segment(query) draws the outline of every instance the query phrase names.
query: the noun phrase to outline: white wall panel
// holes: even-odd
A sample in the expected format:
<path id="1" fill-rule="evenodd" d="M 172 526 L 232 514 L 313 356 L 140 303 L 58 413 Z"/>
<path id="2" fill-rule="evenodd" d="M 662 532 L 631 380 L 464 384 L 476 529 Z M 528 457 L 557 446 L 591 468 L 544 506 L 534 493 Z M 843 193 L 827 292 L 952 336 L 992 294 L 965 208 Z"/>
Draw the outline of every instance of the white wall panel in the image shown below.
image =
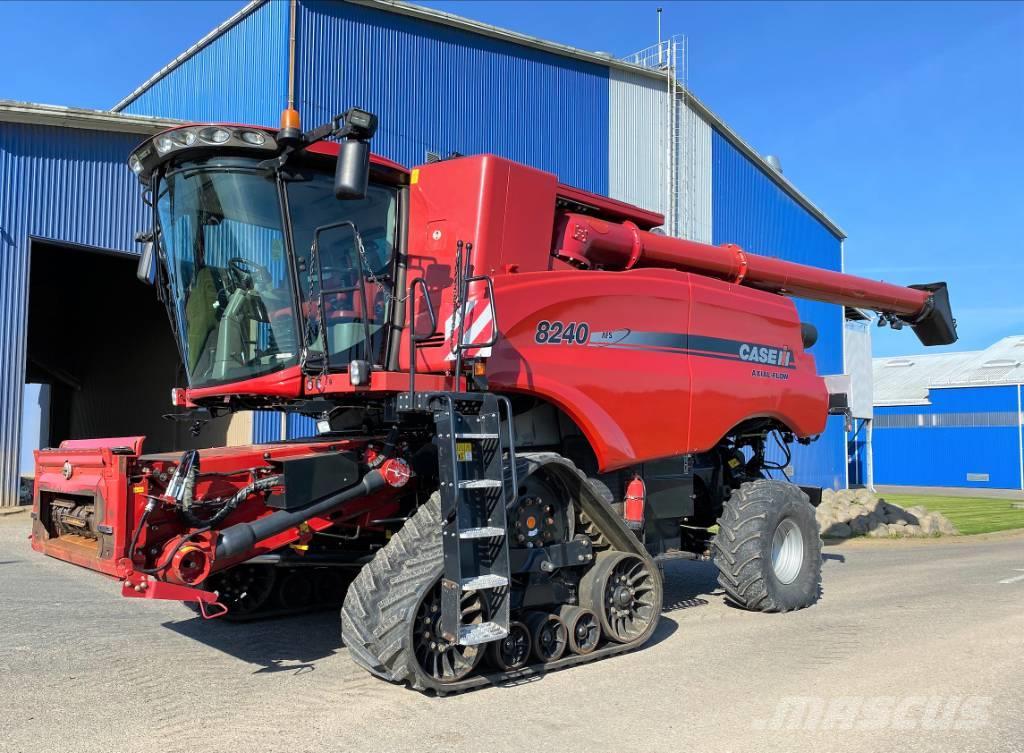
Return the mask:
<path id="1" fill-rule="evenodd" d="M 609 193 L 611 197 L 664 213 L 668 205 L 667 173 L 670 161 L 666 83 L 649 76 L 611 68 L 609 78 Z M 680 106 L 678 136 L 675 148 L 678 171 L 679 213 L 678 222 L 683 237 L 711 243 L 712 231 L 711 126 L 692 109 Z"/>
<path id="2" fill-rule="evenodd" d="M 628 202 L 653 211 L 664 212 L 665 199 L 666 135 L 666 83 L 649 76 L 612 68 L 609 77 L 609 195 L 613 198 Z"/>
<path id="3" fill-rule="evenodd" d="M 697 241 L 707 243 L 712 243 L 712 127 L 701 117 L 688 106 L 680 111 L 685 122 L 680 130 L 685 143 L 683 154 L 683 184 L 684 184 L 681 225 L 684 237 Z"/>

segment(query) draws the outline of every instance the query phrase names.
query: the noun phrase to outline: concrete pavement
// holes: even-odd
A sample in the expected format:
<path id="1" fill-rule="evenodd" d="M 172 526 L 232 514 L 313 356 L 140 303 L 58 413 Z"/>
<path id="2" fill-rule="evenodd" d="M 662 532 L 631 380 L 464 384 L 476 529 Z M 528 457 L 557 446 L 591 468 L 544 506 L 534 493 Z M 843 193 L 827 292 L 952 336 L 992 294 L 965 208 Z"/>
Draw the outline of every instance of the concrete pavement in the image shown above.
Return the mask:
<path id="1" fill-rule="evenodd" d="M 323 614 L 241 625 L 203 621 L 179 604 L 121 599 L 115 584 L 95 574 L 30 552 L 27 515 L 0 520 L 0 751 L 210 752 L 395 751 L 729 751 L 738 752 L 951 751 L 1024 752 L 1024 580 L 1000 583 L 1024 572 L 1024 535 L 917 541 L 855 541 L 825 548 L 824 600 L 813 608 L 788 615 L 751 614 L 725 605 L 710 562 L 672 561 L 666 567 L 666 610 L 654 639 L 639 651 L 508 687 L 488 688 L 449 698 L 430 698 L 374 679 L 351 663 L 340 643 L 337 614 Z"/>

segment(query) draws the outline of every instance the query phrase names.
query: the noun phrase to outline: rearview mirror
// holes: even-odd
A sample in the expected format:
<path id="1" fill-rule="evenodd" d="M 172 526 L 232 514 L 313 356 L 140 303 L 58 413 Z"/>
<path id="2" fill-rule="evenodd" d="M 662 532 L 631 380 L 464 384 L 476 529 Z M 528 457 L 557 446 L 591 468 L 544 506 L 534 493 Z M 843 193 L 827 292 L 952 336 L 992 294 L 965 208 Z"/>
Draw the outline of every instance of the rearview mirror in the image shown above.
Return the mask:
<path id="1" fill-rule="evenodd" d="M 368 142 L 359 140 L 349 139 L 340 142 L 335 174 L 334 191 L 337 199 L 343 199 L 348 200 L 365 198 L 368 186 L 370 162 L 370 150 Z"/>
<path id="2" fill-rule="evenodd" d="M 137 278 L 145 284 L 152 285 L 155 283 L 156 273 L 156 257 L 154 239 L 154 234 L 150 232 L 136 236 L 136 241 L 143 244 L 138 263 L 137 270 Z"/>

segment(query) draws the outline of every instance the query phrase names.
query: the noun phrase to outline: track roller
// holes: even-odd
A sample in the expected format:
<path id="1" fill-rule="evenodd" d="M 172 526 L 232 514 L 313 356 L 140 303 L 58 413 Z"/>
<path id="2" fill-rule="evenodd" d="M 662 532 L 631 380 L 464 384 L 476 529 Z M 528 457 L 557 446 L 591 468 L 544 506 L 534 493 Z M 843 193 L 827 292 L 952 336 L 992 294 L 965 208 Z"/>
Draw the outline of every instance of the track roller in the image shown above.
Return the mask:
<path id="1" fill-rule="evenodd" d="M 566 605 L 561 607 L 559 615 L 566 626 L 568 637 L 568 647 L 571 652 L 577 654 L 589 654 L 597 648 L 601 638 L 601 627 L 598 619 L 594 612 L 589 609 L 577 606 Z"/>
<path id="2" fill-rule="evenodd" d="M 509 634 L 503 639 L 488 644 L 488 658 L 491 664 L 496 668 L 503 671 L 515 670 L 525 666 L 530 656 L 532 645 L 532 637 L 529 628 L 522 622 L 512 621 L 509 626 Z"/>
<path id="3" fill-rule="evenodd" d="M 562 657 L 568 644 L 568 632 L 565 624 L 558 615 L 539 612 L 532 612 L 527 615 L 525 621 L 530 631 L 532 638 L 533 655 L 541 663 L 552 662 Z"/>
<path id="4" fill-rule="evenodd" d="M 310 573 L 299 570 L 294 570 L 283 575 L 279 580 L 277 597 L 280 608 L 287 611 L 300 610 L 312 604 L 314 597 L 314 585 Z"/>
<path id="5" fill-rule="evenodd" d="M 649 558 L 617 550 L 598 553 L 594 565 L 580 580 L 580 604 L 598 615 L 604 635 L 612 641 L 623 643 L 646 640 L 657 623 L 662 604 L 662 582 L 656 566 Z"/>

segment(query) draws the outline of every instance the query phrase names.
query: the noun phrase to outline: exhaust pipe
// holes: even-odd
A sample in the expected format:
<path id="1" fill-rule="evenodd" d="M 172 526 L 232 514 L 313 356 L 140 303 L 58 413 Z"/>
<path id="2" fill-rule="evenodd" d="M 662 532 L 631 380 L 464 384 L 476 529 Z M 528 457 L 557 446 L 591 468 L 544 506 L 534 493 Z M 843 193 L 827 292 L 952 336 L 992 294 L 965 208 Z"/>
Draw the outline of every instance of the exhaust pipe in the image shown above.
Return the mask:
<path id="1" fill-rule="evenodd" d="M 361 481 L 354 486 L 303 507 L 292 510 L 281 510 L 252 522 L 238 523 L 221 531 L 216 546 L 216 559 L 224 559 L 234 557 L 254 548 L 257 543 L 298 525 L 310 518 L 330 512 L 344 503 L 371 494 L 389 483 L 380 469 L 373 469 L 365 475 Z"/>

